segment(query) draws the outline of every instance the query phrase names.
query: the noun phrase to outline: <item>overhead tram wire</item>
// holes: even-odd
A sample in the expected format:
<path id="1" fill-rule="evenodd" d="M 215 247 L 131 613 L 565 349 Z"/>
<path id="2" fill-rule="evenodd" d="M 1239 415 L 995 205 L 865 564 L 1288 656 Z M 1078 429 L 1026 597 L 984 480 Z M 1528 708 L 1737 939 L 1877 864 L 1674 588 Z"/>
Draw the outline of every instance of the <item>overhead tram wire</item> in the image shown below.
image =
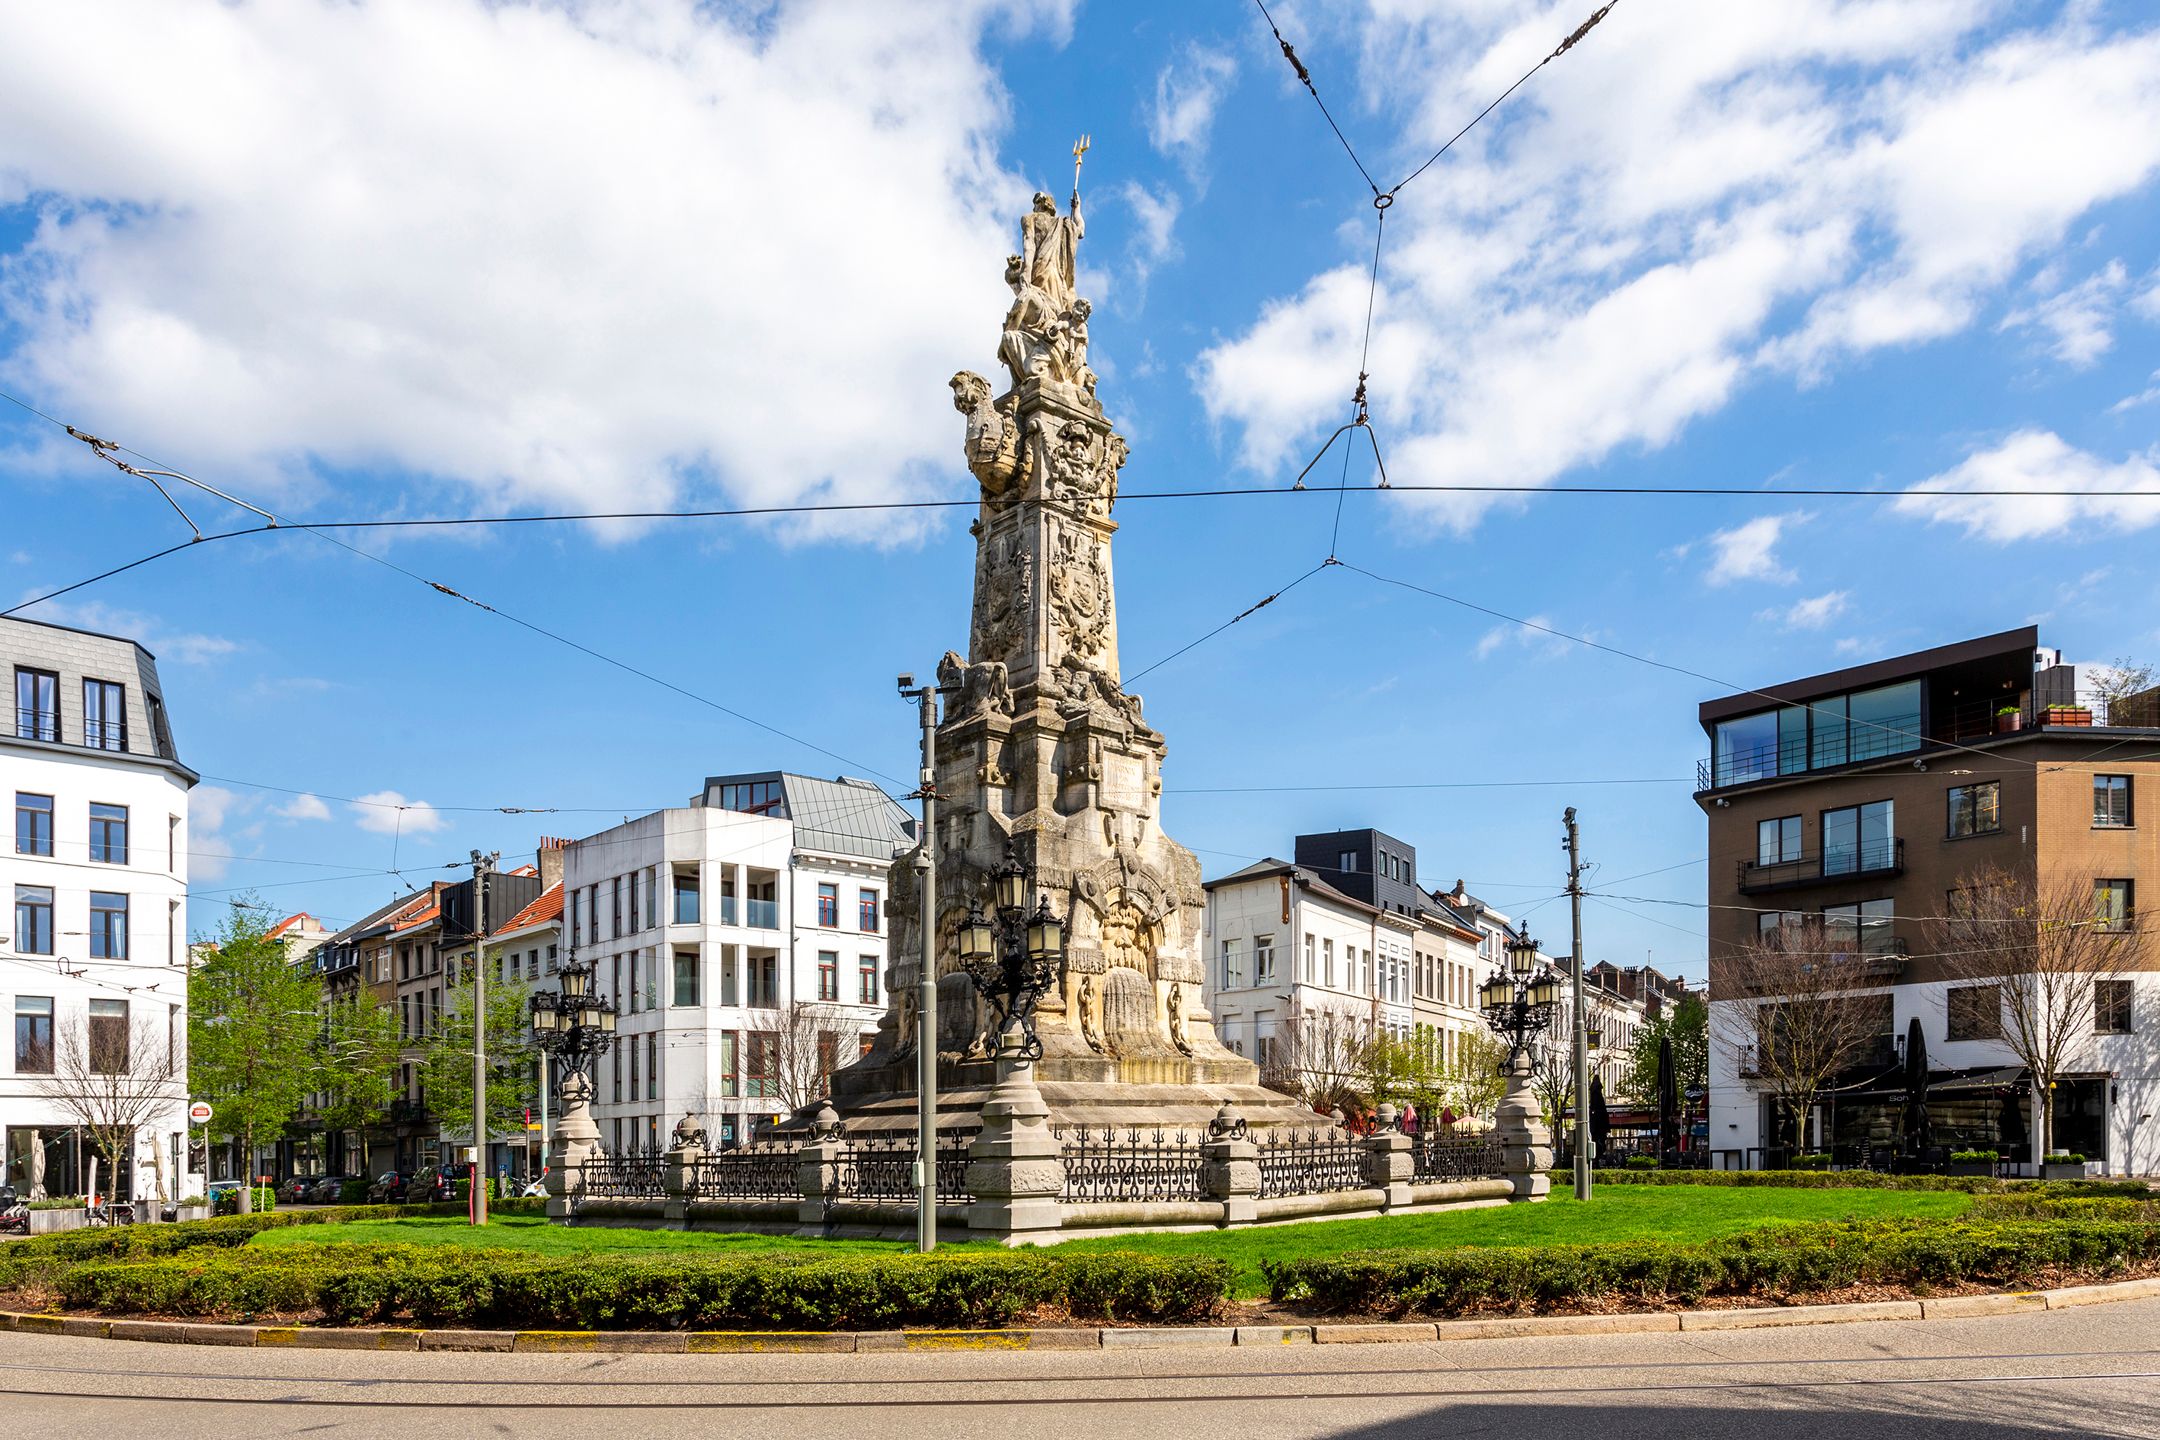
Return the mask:
<path id="1" fill-rule="evenodd" d="M 304 530 L 325 542 L 412 579 L 449 598 L 455 599 L 782 739 L 897 784 L 903 783 L 896 777 L 777 727 L 432 579 L 427 578 L 384 557 L 371 554 L 304 522 L 283 522 L 270 512 L 171 468 L 135 449 L 99 438 L 8 395 L 8 399 L 57 426 L 89 447 L 96 456 L 126 473 L 148 478 L 147 472 L 118 458 L 122 451 L 158 468 L 155 473 L 173 478 L 234 505 L 265 517 L 265 529 L 294 528 Z M 64 588 L 0 613 L 0 617 L 67 592 Z M 209 539 L 182 513 L 194 535 L 184 548 Z M 229 538 L 233 531 L 217 538 Z"/>

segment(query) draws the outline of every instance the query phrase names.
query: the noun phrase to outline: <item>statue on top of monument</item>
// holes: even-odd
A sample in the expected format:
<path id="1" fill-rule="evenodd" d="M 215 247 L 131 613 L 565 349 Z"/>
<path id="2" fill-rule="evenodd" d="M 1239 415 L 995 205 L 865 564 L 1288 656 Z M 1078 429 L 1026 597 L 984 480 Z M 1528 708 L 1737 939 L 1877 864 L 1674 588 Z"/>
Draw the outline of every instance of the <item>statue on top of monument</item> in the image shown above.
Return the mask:
<path id="1" fill-rule="evenodd" d="M 1031 213 L 1022 221 L 1023 271 L 1028 282 L 1046 293 L 1059 313 L 1069 308 L 1076 296 L 1076 269 L 1077 247 L 1085 232 L 1076 178 L 1069 215 L 1059 216 L 1053 198 L 1046 193 L 1036 193 Z"/>

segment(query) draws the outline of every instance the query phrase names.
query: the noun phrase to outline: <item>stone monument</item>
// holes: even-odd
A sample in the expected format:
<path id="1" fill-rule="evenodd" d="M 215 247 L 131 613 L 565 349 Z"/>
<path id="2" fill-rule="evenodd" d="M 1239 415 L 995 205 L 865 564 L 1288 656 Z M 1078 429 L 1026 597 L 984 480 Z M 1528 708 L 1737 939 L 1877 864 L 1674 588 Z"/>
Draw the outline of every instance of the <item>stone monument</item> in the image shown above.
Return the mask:
<path id="1" fill-rule="evenodd" d="M 1008 854 L 1033 870 L 1035 885 L 1066 918 L 1066 965 L 1036 1013 L 1043 1053 L 1033 1072 L 1052 1124 L 1182 1127 L 1198 1137 L 1227 1101 L 1255 1128 L 1322 1123 L 1291 1099 L 1261 1087 L 1256 1066 L 1222 1046 L 1202 1000 L 1203 891 L 1197 857 L 1165 834 L 1158 814 L 1165 743 L 1120 681 L 1112 546 L 1119 475 L 1129 450 L 1104 413 L 1088 358 L 1090 306 L 1076 291 L 1076 252 L 1084 233 L 1076 172 L 1069 214 L 1038 193 L 1004 273 L 1014 295 L 996 347 L 1006 373 L 1003 393 L 967 370 L 950 379 L 954 407 L 965 417 L 964 459 L 981 488 L 968 654 L 947 653 L 937 672 L 946 708 L 936 735 L 937 894 L 924 906 L 911 851 L 889 870 L 890 1006 L 868 1055 L 835 1076 L 833 1102 L 852 1132 L 912 1127 L 917 1046 L 932 1043 L 940 1054 L 940 1115 L 953 1125 L 973 1122 L 997 1084 L 987 1015 L 956 960 L 956 928 Z M 916 1022 L 916 992 L 925 910 L 937 936 L 937 1034 L 923 1037 Z"/>

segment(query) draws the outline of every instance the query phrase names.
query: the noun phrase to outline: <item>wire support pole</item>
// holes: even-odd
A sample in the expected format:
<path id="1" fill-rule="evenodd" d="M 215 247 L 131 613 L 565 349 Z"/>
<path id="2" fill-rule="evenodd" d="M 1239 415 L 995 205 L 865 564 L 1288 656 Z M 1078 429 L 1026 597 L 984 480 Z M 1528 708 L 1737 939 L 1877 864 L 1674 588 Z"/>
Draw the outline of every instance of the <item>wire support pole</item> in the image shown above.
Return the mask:
<path id="1" fill-rule="evenodd" d="M 921 834 L 913 865 L 916 881 L 916 918 L 920 939 L 915 1036 L 918 1094 L 916 1175 L 918 1252 L 928 1254 L 937 1244 L 936 1122 L 937 1118 L 936 867 L 936 740 L 939 688 L 934 682 L 914 688 L 911 676 L 901 676 L 901 696 L 918 700 L 921 735 L 921 757 L 917 795 L 921 810 Z"/>
<path id="2" fill-rule="evenodd" d="M 482 1227 L 488 1223 L 488 1199 L 485 1172 L 487 1157 L 487 999 L 484 958 L 490 884 L 501 852 L 485 854 L 474 848 L 470 857 L 473 874 L 473 976 L 472 999 L 474 1029 L 473 1052 L 473 1152 L 469 1179 L 470 1219 L 473 1226 Z"/>
<path id="3" fill-rule="evenodd" d="M 1568 879 L 1566 891 L 1571 903 L 1572 1040 L 1574 1063 L 1572 1148 L 1575 1195 L 1578 1201 L 1589 1201 L 1592 1191 L 1592 1172 L 1588 1124 L 1589 1076 L 1588 1021 L 1583 938 L 1580 840 L 1575 808 L 1571 806 L 1564 809 L 1565 847 L 1568 855 Z"/>

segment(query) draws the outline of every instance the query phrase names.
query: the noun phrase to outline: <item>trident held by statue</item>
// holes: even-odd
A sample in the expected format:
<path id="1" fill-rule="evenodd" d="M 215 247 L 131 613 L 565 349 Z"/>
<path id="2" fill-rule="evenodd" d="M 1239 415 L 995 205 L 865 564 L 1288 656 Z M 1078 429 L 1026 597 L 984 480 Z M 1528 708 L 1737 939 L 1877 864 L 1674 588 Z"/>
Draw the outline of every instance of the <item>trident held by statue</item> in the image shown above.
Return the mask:
<path id="1" fill-rule="evenodd" d="M 1073 189 L 1076 197 L 1078 193 L 1079 179 L 1083 158 L 1091 143 L 1091 137 L 1084 134 L 1076 141 L 1072 149 L 1075 166 Z"/>

